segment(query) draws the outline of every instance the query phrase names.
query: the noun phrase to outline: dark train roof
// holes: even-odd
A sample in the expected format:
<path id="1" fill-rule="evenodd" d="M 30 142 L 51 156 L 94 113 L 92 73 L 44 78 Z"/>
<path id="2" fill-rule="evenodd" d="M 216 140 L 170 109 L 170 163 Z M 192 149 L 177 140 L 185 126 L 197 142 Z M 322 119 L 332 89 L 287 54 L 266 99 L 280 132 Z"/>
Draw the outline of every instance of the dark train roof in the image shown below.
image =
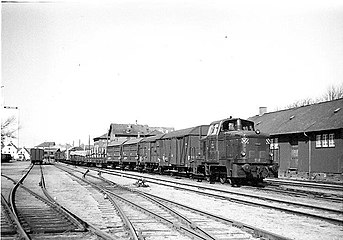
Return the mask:
<path id="1" fill-rule="evenodd" d="M 144 139 L 140 142 L 153 142 L 162 138 L 165 134 L 157 134 L 159 135 L 143 138 Z"/>
<path id="2" fill-rule="evenodd" d="M 184 129 L 174 131 L 170 133 L 165 134 L 161 139 L 178 138 L 178 137 L 189 136 L 199 136 L 200 133 L 202 137 L 206 135 L 208 131 L 209 125 L 200 125 L 202 126 L 198 126 Z"/>
<path id="3" fill-rule="evenodd" d="M 284 110 L 274 112 L 266 113 L 261 116 L 257 115 L 248 119 L 255 122 L 255 128 L 267 133 L 276 135 L 277 134 L 284 134 L 306 132 L 311 132 L 343 128 L 343 108 L 343 97 L 341 99 L 313 104 L 311 105 Z"/>
<path id="4" fill-rule="evenodd" d="M 143 138 L 132 138 L 134 139 L 130 139 L 124 142 L 123 145 L 135 144 L 140 142 L 140 140 L 141 142 Z"/>
<path id="5" fill-rule="evenodd" d="M 117 146 L 122 145 L 125 141 L 126 143 L 127 139 L 123 140 L 119 140 L 121 139 L 114 141 L 113 141 L 108 144 L 108 147 Z"/>

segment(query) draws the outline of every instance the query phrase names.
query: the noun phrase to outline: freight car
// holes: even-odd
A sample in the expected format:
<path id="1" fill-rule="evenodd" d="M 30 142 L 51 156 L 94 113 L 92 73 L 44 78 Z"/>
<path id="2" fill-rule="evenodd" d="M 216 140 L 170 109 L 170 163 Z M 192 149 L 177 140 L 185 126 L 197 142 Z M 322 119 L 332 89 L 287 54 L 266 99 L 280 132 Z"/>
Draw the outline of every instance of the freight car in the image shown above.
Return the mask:
<path id="1" fill-rule="evenodd" d="M 11 154 L 5 154 L 1 153 L 1 162 L 3 163 L 5 162 L 9 162 L 14 159 L 12 158 Z"/>
<path id="2" fill-rule="evenodd" d="M 42 149 L 36 148 L 32 148 L 30 151 L 30 156 L 32 165 L 33 164 L 41 164 L 43 163 L 44 155 L 44 150 Z"/>
<path id="3" fill-rule="evenodd" d="M 101 167 L 108 167 L 146 172 L 155 172 L 161 174 L 182 175 L 197 179 L 205 179 L 211 182 L 215 181 L 219 181 L 223 183 L 228 182 L 233 185 L 238 185 L 249 181 L 253 183 L 257 183 L 262 182 L 265 177 L 278 177 L 278 165 L 273 162 L 270 150 L 270 143 L 269 136 L 260 132 L 259 130 L 255 130 L 253 122 L 238 118 L 230 118 L 214 122 L 209 125 L 203 125 L 180 130 L 151 137 L 114 141 L 108 144 L 107 149 L 107 156 L 101 161 Z M 72 164 L 92 165 L 85 153 L 79 154 L 73 153 L 70 160 Z"/>

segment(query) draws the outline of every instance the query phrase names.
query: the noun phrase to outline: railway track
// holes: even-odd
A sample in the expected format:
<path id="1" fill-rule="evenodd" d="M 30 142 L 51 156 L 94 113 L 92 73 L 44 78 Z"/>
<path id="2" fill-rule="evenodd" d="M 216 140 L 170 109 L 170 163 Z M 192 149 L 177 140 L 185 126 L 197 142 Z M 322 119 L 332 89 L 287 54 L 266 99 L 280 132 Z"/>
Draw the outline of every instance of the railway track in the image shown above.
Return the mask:
<path id="1" fill-rule="evenodd" d="M 219 189 L 211 186 L 201 185 L 201 186 L 181 181 L 175 181 L 175 179 L 160 179 L 148 175 L 144 175 L 144 179 L 148 182 L 167 186 L 183 190 L 195 192 L 201 194 L 223 199 L 235 202 L 267 208 L 273 209 L 289 213 L 313 218 L 322 220 L 343 226 L 343 210 L 338 208 L 330 208 L 325 206 L 303 203 L 292 200 L 287 200 L 279 198 L 258 195 L 241 192 L 233 191 L 229 189 Z M 95 168 L 94 170 L 118 176 L 126 177 L 138 180 L 143 176 L 139 174 L 107 169 L 102 169 L 100 170 Z"/>
<path id="2" fill-rule="evenodd" d="M 343 185 L 336 184 L 320 183 L 304 181 L 289 180 L 281 179 L 267 179 L 268 186 L 265 188 L 266 190 L 270 189 L 274 191 L 282 192 L 289 195 L 303 196 L 307 196 L 319 199 L 324 199 L 330 201 L 343 203 Z"/>
<path id="3" fill-rule="evenodd" d="M 285 195 L 298 197 L 302 197 L 315 198 L 315 199 L 329 201 L 343 204 L 343 192 L 341 193 L 337 191 L 332 193 L 314 191 L 312 190 L 304 189 L 303 187 L 299 188 L 295 188 L 284 186 L 277 184 L 273 184 L 262 188 L 258 188 L 258 190 L 264 192 L 279 193 Z M 251 189 L 256 189 L 256 188 L 244 186 L 244 188 Z"/>
<path id="4" fill-rule="evenodd" d="M 163 222 L 175 229 L 187 234 L 190 237 L 198 239 L 260 239 L 261 236 L 265 239 L 287 239 L 281 236 L 237 222 L 192 208 L 164 199 L 163 203 L 161 198 L 151 195 L 120 186 L 102 178 L 90 175 L 87 175 L 87 181 L 103 192 L 109 197 L 114 197 L 119 204 L 120 209 L 122 209 L 127 217 L 132 221 L 134 229 L 139 232 L 139 236 L 146 237 L 152 236 L 160 238 L 167 236 L 159 235 L 166 231 L 165 227 L 158 227 L 156 230 L 156 224 L 145 225 L 142 229 L 137 223 L 137 216 L 140 216 L 137 211 L 133 216 L 127 206 L 129 205 L 133 208 L 138 209 L 142 212 L 151 216 L 158 221 Z M 138 217 L 139 222 L 147 223 L 146 217 Z M 73 169 L 73 175 L 75 178 L 75 169 Z M 172 237 L 175 239 L 175 235 L 169 235 Z M 77 173 L 82 175 L 82 172 Z"/>
<path id="5" fill-rule="evenodd" d="M 307 187 L 317 189 L 322 189 L 338 191 L 343 191 L 343 185 L 341 184 L 320 183 L 317 182 L 303 181 L 292 180 L 282 179 L 265 179 L 266 182 L 277 185 L 283 185 L 294 186 Z"/>
<path id="6" fill-rule="evenodd" d="M 15 239 L 19 238 L 19 234 L 17 232 L 17 224 L 14 219 L 14 216 L 7 201 L 6 201 L 4 196 L 1 193 L 1 239 Z"/>
<path id="7" fill-rule="evenodd" d="M 39 166 L 31 166 L 27 173 L 17 182 L 9 177 L 2 175 L 5 177 L 15 183 L 16 183 L 11 191 L 8 203 L 2 195 L 2 210 L 6 215 L 6 222 L 4 222 L 4 226 L 16 229 L 17 234 L 10 236 L 10 239 L 72 239 L 110 239 L 104 234 L 97 232 L 80 219 L 77 219 L 53 201 L 53 200 L 44 189 L 44 180 L 43 175 L 31 174 L 30 176 L 30 171 L 43 173 Z M 27 177 L 32 180 L 40 184 L 35 185 L 30 189 L 22 184 Z M 39 188 L 41 188 L 41 194 L 37 193 Z M 36 178 L 40 176 L 40 180 Z M 7 237 L 4 231 L 4 236 Z"/>

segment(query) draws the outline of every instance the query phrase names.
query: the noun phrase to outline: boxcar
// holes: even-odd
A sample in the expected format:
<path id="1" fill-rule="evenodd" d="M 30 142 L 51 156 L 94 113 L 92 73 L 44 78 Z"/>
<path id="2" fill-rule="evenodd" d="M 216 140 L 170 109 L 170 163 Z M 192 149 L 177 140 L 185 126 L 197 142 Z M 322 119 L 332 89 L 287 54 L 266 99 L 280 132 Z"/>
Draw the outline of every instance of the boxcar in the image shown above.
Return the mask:
<path id="1" fill-rule="evenodd" d="M 189 128 L 176 131 L 166 134 L 158 140 L 160 142 L 161 150 L 162 161 L 160 161 L 160 172 L 168 172 L 172 174 L 176 173 L 184 175 L 189 175 L 190 172 L 192 172 L 192 167 L 191 163 L 199 156 L 200 152 L 200 141 L 202 137 L 206 136 L 209 126 L 207 125 L 198 126 Z"/>
<path id="2" fill-rule="evenodd" d="M 5 154 L 1 153 L 1 162 L 10 162 L 12 160 L 12 156 L 9 154 Z"/>
<path id="3" fill-rule="evenodd" d="M 41 164 L 43 163 L 44 155 L 44 150 L 42 149 L 36 148 L 32 148 L 30 151 L 30 156 L 32 165 L 33 164 Z"/>
<path id="4" fill-rule="evenodd" d="M 138 164 L 139 155 L 140 141 L 144 138 L 134 138 L 136 139 L 132 139 L 128 140 L 122 144 L 122 158 L 120 164 L 120 165 L 122 169 L 127 169 L 131 170 L 135 169 Z"/>
<path id="5" fill-rule="evenodd" d="M 119 141 L 115 141 L 108 144 L 107 149 L 107 159 L 106 164 L 111 167 L 114 168 L 120 167 L 122 158 L 122 144 L 128 140 L 117 140 Z"/>
<path id="6" fill-rule="evenodd" d="M 140 142 L 139 154 L 138 165 L 137 167 L 138 171 L 151 172 L 157 172 L 159 169 L 159 164 L 161 160 L 161 152 L 160 141 L 157 141 L 160 139 L 165 135 L 163 134 L 159 134 L 159 135 L 143 138 Z"/>

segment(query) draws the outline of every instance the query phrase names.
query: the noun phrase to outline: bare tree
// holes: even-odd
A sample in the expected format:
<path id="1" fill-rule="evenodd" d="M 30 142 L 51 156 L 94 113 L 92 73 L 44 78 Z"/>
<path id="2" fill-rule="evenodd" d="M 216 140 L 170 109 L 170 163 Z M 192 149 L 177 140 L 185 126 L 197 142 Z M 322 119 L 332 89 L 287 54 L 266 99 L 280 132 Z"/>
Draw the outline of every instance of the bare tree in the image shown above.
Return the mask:
<path id="1" fill-rule="evenodd" d="M 312 98 L 307 98 L 300 100 L 288 105 L 285 107 L 280 109 L 278 108 L 277 110 L 287 109 L 305 106 L 309 105 L 326 101 L 330 101 L 338 99 L 343 98 L 343 83 L 340 83 L 342 84 L 336 86 L 334 85 L 329 86 L 324 94 L 320 97 L 315 100 L 311 99 Z"/>
<path id="2" fill-rule="evenodd" d="M 14 124 L 15 126 L 16 121 L 16 117 L 14 116 L 12 116 L 7 118 L 2 122 L 1 123 L 1 143 L 3 143 L 6 137 L 11 138 L 16 138 L 15 133 L 15 132 L 19 130 L 19 127 L 13 127 Z"/>
<path id="3" fill-rule="evenodd" d="M 343 98 L 343 83 L 340 83 L 342 84 L 336 86 L 332 85 L 327 88 L 326 92 L 325 92 L 320 100 L 323 101 L 330 101 L 338 99 Z"/>
<path id="4" fill-rule="evenodd" d="M 292 108 L 305 106 L 310 105 L 314 103 L 315 103 L 311 98 L 307 98 L 305 99 L 299 100 L 293 103 L 286 106 L 285 109 L 289 109 Z"/>

